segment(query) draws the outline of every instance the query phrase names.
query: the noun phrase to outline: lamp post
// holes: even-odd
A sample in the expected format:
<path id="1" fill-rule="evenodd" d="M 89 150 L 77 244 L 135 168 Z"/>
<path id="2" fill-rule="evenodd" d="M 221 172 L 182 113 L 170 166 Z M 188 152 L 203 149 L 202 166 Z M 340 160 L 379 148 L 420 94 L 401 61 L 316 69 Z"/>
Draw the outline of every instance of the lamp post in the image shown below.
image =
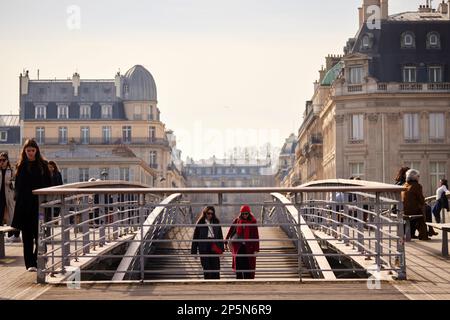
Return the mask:
<path id="1" fill-rule="evenodd" d="M 108 172 L 106 170 L 102 170 L 102 172 L 100 174 L 102 178 L 103 181 L 104 179 L 104 181 L 108 179 Z"/>

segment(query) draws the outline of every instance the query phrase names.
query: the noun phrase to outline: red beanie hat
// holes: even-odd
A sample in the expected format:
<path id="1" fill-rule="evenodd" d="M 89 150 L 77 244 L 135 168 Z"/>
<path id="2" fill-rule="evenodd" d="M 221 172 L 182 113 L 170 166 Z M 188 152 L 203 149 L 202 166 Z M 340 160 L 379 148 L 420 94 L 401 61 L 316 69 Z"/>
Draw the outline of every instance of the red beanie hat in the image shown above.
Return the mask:
<path id="1" fill-rule="evenodd" d="M 246 212 L 251 213 L 251 208 L 247 205 L 243 205 L 240 210 L 240 213 Z"/>

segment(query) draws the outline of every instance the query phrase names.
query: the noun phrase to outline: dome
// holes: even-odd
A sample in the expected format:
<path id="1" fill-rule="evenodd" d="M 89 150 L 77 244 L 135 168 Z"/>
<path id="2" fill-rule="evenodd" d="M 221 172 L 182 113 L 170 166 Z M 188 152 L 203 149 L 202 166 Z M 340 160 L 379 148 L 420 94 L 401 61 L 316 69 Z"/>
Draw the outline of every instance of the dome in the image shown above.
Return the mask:
<path id="1" fill-rule="evenodd" d="M 328 71 L 324 77 L 321 83 L 321 85 L 326 86 L 331 86 L 334 81 L 336 80 L 344 66 L 344 64 L 341 60 L 341 62 L 339 62 Z"/>
<path id="2" fill-rule="evenodd" d="M 126 72 L 124 79 L 124 88 L 123 93 L 124 100 L 139 101 L 157 101 L 157 91 L 155 82 L 153 77 L 147 69 L 140 65 L 136 65 Z"/>

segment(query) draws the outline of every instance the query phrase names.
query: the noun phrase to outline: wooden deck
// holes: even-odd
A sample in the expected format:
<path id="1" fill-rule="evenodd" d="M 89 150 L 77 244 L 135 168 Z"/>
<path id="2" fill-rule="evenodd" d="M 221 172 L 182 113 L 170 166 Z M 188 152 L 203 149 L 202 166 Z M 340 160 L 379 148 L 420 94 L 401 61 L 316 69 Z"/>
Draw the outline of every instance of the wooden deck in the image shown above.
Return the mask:
<path id="1" fill-rule="evenodd" d="M 282 281 L 268 281 L 263 279 L 243 282 L 237 282 L 233 280 L 226 280 L 220 283 L 206 283 L 202 281 L 186 283 L 182 281 L 178 283 L 130 284 L 113 285 L 109 284 L 83 284 L 80 289 L 70 289 L 66 286 L 42 285 L 36 284 L 36 273 L 30 273 L 26 271 L 23 263 L 21 243 L 6 244 L 6 259 L 0 259 L 0 299 L 52 299 L 56 300 L 67 299 L 92 299 L 113 300 L 140 299 L 163 300 L 171 299 L 178 300 L 190 299 L 195 300 L 214 300 L 219 298 L 225 300 L 245 299 L 250 300 L 301 300 L 306 299 L 321 300 L 325 299 L 338 300 L 354 300 L 367 299 L 371 300 L 422 299 L 432 300 L 437 299 L 450 299 L 450 259 L 441 257 L 441 240 L 440 235 L 427 242 L 415 240 L 406 244 L 408 281 L 382 282 L 380 290 L 368 290 L 366 281 L 342 281 L 326 282 L 309 279 L 305 279 L 302 283 L 295 279 L 286 279 Z"/>

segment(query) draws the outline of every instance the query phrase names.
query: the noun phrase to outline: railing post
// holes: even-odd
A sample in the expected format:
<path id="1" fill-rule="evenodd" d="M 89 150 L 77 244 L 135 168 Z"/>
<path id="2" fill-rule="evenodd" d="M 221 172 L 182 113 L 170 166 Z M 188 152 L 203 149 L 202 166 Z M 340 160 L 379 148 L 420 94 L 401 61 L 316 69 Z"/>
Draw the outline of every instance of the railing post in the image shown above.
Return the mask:
<path id="1" fill-rule="evenodd" d="M 360 210 L 358 210 L 357 218 L 358 218 L 357 226 L 358 234 L 357 239 L 358 237 L 358 252 L 364 253 L 364 223 L 363 221 L 364 217 L 364 213 Z M 363 206 L 362 206 L 363 208 L 365 207 Z"/>
<path id="2" fill-rule="evenodd" d="M 39 195 L 39 215 L 38 230 L 39 234 L 38 247 L 37 273 L 37 283 L 44 284 L 46 283 L 46 271 L 45 273 L 46 265 L 46 257 L 43 256 L 46 254 L 46 241 L 44 240 L 45 236 L 45 228 L 43 225 L 45 221 L 45 209 L 40 206 L 44 203 L 45 196 Z"/>
<path id="3" fill-rule="evenodd" d="M 103 214 L 98 217 L 98 224 L 97 228 L 99 229 L 99 247 L 103 247 L 105 245 L 106 241 L 106 234 L 105 227 L 106 217 L 105 213 L 109 212 L 106 209 Z M 96 222 L 95 219 L 93 223 L 95 226 Z M 94 227 L 94 233 L 96 229 Z"/>
<path id="4" fill-rule="evenodd" d="M 376 201 L 375 205 L 376 219 L 376 234 L 375 232 L 376 240 L 376 264 L 380 271 L 381 267 L 381 262 L 382 248 L 381 241 L 382 236 L 381 229 L 382 228 L 381 223 L 380 210 L 381 212 L 380 199 L 380 193 L 376 191 Z"/>
<path id="5" fill-rule="evenodd" d="M 143 201 L 140 196 L 139 206 L 139 210 L 140 230 L 140 242 L 141 240 L 140 247 L 140 279 L 142 283 L 145 279 L 145 268 L 144 249 L 145 245 L 144 232 L 144 207 L 143 205 L 144 201 Z"/>
<path id="6" fill-rule="evenodd" d="M 67 208 L 66 200 L 63 194 L 60 198 L 61 204 L 61 240 L 62 270 L 65 274 L 65 266 L 70 265 L 69 257 L 70 253 L 70 230 L 69 226 L 70 222 L 70 217 L 66 218 Z M 76 219 L 74 215 L 74 224 L 76 224 Z"/>
<path id="7" fill-rule="evenodd" d="M 397 247 L 398 257 L 396 258 L 398 265 L 399 269 L 397 273 L 398 273 L 398 280 L 407 280 L 406 265 L 405 242 L 404 226 L 403 203 L 402 201 L 398 201 L 397 208 L 398 208 L 397 217 L 398 221 L 397 228 L 397 234 L 398 238 L 397 243 Z"/>
<path id="8" fill-rule="evenodd" d="M 348 215 L 349 215 L 348 204 L 344 207 L 344 228 L 344 240 L 343 238 L 345 245 L 349 246 L 349 230 L 350 226 L 349 225 L 349 220 L 350 222 Z"/>
<path id="9" fill-rule="evenodd" d="M 297 229 L 298 249 L 298 270 L 300 282 L 302 282 L 302 271 L 303 273 L 302 267 L 303 249 L 302 245 L 303 241 L 303 237 L 301 227 L 301 216 L 300 209 L 298 209 L 297 212 L 298 212 L 297 221 Z M 297 200 L 296 198 L 296 202 L 297 204 Z"/>
<path id="10" fill-rule="evenodd" d="M 90 208 L 89 212 L 85 210 L 83 210 L 83 212 L 81 216 L 81 221 L 82 225 L 81 229 L 83 234 L 82 238 L 82 242 L 83 250 L 82 249 L 83 254 L 89 254 L 90 250 L 89 240 L 90 238 L 89 226 L 91 222 L 88 223 L 86 222 L 92 218 L 90 217 L 95 218 L 95 211 L 93 208 L 92 199 L 92 203 L 90 200 L 89 203 L 90 204 L 88 204 Z M 95 223 L 95 219 L 94 222 L 92 223 Z"/>

